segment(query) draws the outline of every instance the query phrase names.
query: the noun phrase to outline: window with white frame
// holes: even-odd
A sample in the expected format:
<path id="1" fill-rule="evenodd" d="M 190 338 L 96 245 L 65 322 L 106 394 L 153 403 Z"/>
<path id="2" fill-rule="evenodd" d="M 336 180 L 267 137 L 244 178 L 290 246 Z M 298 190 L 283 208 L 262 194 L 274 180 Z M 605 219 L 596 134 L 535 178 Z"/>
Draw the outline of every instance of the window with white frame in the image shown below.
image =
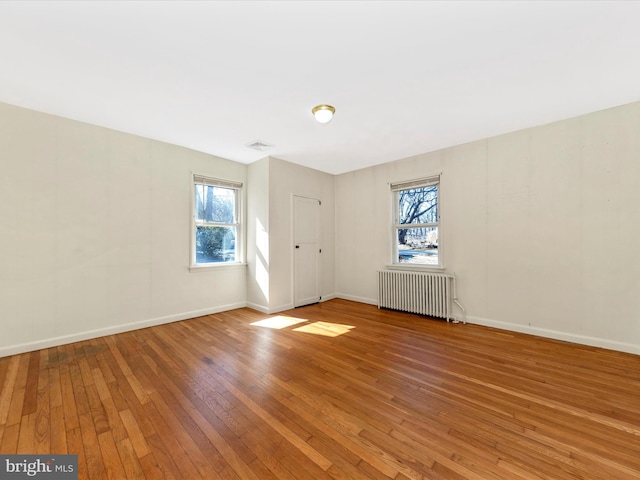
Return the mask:
<path id="1" fill-rule="evenodd" d="M 393 264 L 432 267 L 440 267 L 442 259 L 439 250 L 440 222 L 439 196 L 440 190 L 440 176 L 391 184 L 391 188 L 393 200 Z"/>
<path id="2" fill-rule="evenodd" d="M 194 204 L 193 225 L 192 264 L 196 266 L 241 262 L 241 208 L 242 184 L 234 182 L 194 175 Z"/>

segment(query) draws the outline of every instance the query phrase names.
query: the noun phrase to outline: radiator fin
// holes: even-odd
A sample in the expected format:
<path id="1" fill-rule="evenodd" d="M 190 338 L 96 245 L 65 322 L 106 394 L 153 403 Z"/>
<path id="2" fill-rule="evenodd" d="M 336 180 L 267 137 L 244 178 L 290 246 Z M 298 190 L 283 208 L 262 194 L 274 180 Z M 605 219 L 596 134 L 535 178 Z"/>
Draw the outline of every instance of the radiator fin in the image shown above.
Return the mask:
<path id="1" fill-rule="evenodd" d="M 452 283 L 455 279 L 454 275 L 440 273 L 407 272 L 384 270 L 378 272 L 378 307 L 391 309 L 441 318 L 448 320 L 453 318 L 451 314 L 452 294 Z"/>

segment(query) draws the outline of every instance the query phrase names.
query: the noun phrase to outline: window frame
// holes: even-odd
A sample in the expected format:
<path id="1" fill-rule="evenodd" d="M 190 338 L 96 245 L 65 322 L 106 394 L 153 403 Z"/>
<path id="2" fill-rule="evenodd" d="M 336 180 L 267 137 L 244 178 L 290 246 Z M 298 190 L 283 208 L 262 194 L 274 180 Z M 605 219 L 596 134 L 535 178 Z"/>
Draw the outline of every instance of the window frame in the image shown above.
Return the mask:
<path id="1" fill-rule="evenodd" d="M 410 270 L 433 270 L 440 271 L 445 270 L 442 244 L 443 234 L 441 214 L 442 201 L 441 186 L 441 174 L 410 180 L 390 183 L 392 209 L 391 242 L 391 262 L 388 268 Z M 398 231 L 402 229 L 406 229 L 411 228 L 438 228 L 438 264 L 422 264 L 400 263 L 398 260 Z M 401 191 L 425 187 L 437 185 L 437 222 L 432 222 L 409 224 L 400 224 L 400 219 L 399 204 Z"/>
<path id="2" fill-rule="evenodd" d="M 190 271 L 199 271 L 206 269 L 226 268 L 240 265 L 244 265 L 243 207 L 242 209 L 243 189 L 243 183 L 196 174 L 192 174 L 191 191 L 191 222 Z M 198 226 L 215 226 L 235 228 L 235 261 L 210 262 L 206 263 L 197 263 L 196 230 Z M 234 190 L 234 223 L 229 223 L 205 221 L 197 219 L 197 213 L 196 190 L 199 185 L 217 187 Z"/>

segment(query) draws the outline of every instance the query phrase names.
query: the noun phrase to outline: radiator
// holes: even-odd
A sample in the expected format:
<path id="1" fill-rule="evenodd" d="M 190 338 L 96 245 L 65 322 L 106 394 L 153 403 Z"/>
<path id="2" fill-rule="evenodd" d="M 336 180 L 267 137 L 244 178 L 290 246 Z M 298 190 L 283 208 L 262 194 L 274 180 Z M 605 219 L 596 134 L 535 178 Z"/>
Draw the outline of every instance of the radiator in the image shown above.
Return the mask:
<path id="1" fill-rule="evenodd" d="M 452 305 L 455 276 L 450 274 L 438 273 L 408 272 L 384 270 L 378 272 L 378 307 L 391 309 L 447 319 L 455 319 L 452 315 Z"/>

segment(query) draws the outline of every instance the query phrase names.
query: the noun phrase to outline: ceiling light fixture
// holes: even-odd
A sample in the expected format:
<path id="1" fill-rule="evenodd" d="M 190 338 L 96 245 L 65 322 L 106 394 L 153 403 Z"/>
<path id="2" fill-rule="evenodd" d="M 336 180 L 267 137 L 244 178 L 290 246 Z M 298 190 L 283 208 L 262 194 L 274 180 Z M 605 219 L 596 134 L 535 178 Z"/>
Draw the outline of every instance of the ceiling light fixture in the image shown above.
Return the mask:
<path id="1" fill-rule="evenodd" d="M 321 104 L 316 106 L 312 109 L 312 113 L 317 121 L 322 124 L 325 124 L 331 121 L 335 112 L 335 108 L 333 106 L 325 104 Z"/>

